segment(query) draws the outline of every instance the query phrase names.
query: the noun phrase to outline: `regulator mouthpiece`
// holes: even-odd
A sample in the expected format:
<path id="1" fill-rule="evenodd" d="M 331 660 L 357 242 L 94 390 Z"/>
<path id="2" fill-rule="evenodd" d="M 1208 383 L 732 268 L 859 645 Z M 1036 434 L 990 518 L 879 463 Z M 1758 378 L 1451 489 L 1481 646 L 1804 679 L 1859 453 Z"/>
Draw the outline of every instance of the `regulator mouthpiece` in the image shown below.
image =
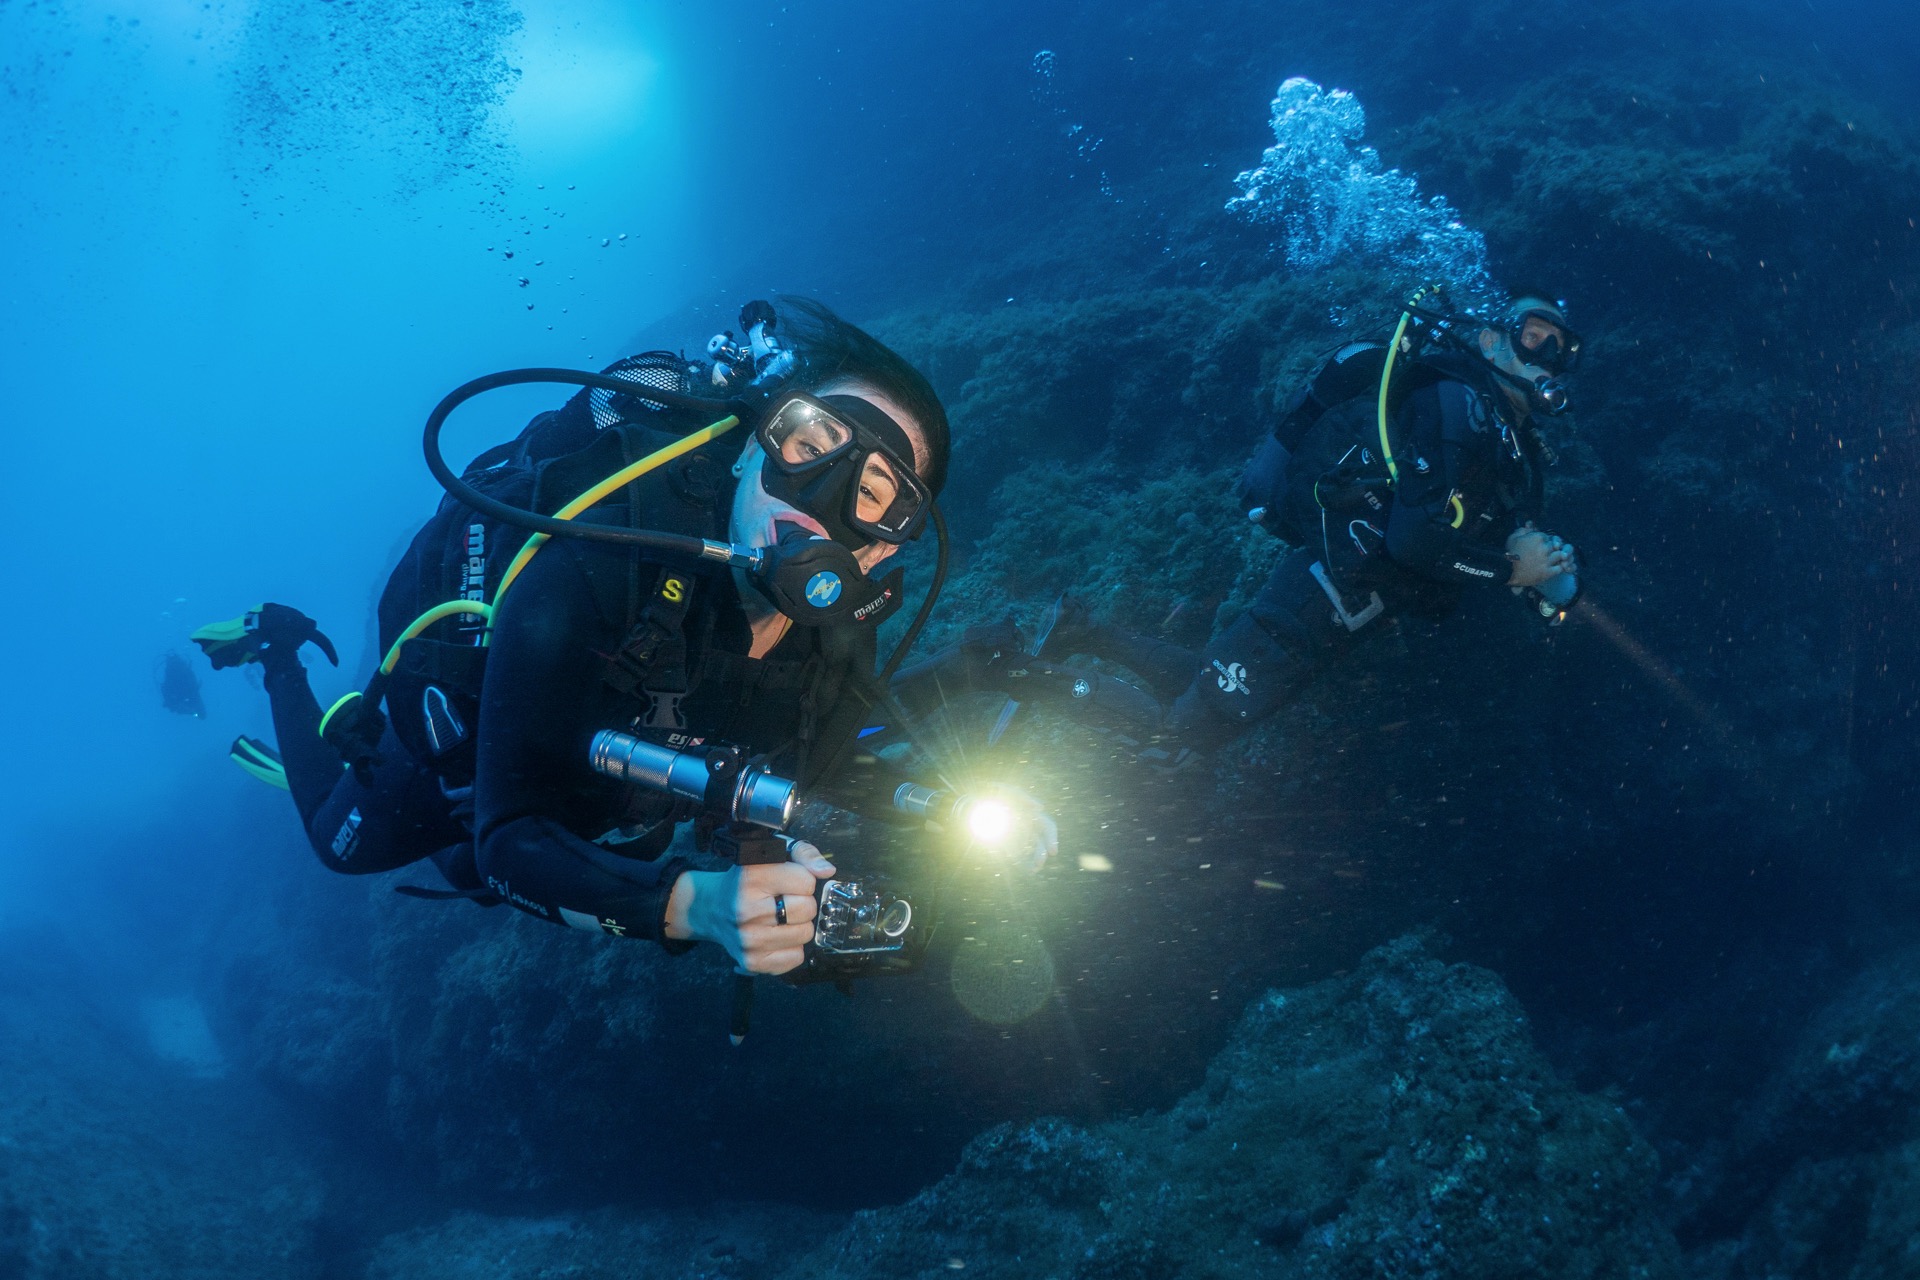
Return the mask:
<path id="1" fill-rule="evenodd" d="M 1532 389 L 1535 403 L 1551 417 L 1565 413 L 1570 406 L 1570 390 L 1563 378 L 1551 376 L 1542 376 L 1533 380 Z"/>

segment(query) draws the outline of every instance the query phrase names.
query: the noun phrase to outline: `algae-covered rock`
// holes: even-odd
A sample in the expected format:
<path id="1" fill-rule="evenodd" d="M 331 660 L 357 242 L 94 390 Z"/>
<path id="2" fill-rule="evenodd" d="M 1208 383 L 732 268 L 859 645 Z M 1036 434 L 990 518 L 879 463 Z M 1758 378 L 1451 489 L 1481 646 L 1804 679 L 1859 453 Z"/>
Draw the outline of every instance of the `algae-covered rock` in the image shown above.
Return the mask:
<path id="1" fill-rule="evenodd" d="M 166 1041 L 165 1028 L 112 997 L 77 989 L 72 973 L 85 967 L 58 945 L 29 947 L 10 937 L 0 949 L 0 967 L 10 978 L 0 991 L 0 1276 L 10 1280 L 134 1280 L 178 1276 L 206 1280 L 253 1280 L 264 1275 L 296 1280 L 321 1274 L 317 1241 L 326 1196 L 309 1152 L 257 1089 L 229 1077 L 204 1053 L 186 1057 Z M 173 1008 L 201 1008 L 196 996 L 171 992 L 160 999 Z"/>
<path id="2" fill-rule="evenodd" d="M 956 1172 L 902 1206 L 860 1213 L 847 1230 L 788 1274 L 845 1278 L 927 1276 L 951 1270 L 989 1276 L 1614 1277 L 1677 1275 L 1677 1248 L 1648 1201 L 1656 1162 L 1618 1107 L 1567 1087 L 1529 1041 L 1525 1016 L 1495 975 L 1475 967 L 1444 964 L 1411 937 L 1379 948 L 1347 974 L 1301 990 L 1270 993 L 1252 1005 L 1201 1086 L 1164 1113 L 1084 1129 L 1057 1121 L 994 1128 L 969 1146 Z"/>
<path id="3" fill-rule="evenodd" d="M 1795 1045 L 1782 1057 L 1730 1136 L 1676 1201 L 1676 1217 L 1685 1236 L 1700 1242 L 1698 1273 L 1720 1280 L 1747 1280 L 1770 1276 L 1829 1276 L 1860 1280 L 1916 1274 L 1920 1266 L 1915 1230 L 1920 1221 L 1920 1119 L 1913 1108 L 1920 1097 L 1920 952 L 1892 956 L 1860 973 L 1807 1022 Z"/>
<path id="4" fill-rule="evenodd" d="M 481 1276 L 506 1280 L 745 1280 L 764 1275 L 839 1221 L 788 1206 L 719 1204 L 693 1209 L 641 1213 L 607 1209 L 575 1213 L 498 1217 L 469 1212 L 457 1213 L 438 1224 L 393 1234 L 375 1246 L 365 1280 L 463 1280 Z"/>

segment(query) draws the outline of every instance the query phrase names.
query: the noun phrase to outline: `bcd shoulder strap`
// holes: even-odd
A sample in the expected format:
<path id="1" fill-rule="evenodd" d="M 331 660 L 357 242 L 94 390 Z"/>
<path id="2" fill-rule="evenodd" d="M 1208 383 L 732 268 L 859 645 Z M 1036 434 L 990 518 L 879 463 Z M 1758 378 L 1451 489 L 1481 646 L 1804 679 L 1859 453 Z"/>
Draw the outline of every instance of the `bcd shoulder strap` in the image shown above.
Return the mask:
<path id="1" fill-rule="evenodd" d="M 675 703 L 690 690 L 687 669 L 687 648 L 684 626 L 696 586 L 691 572 L 665 567 L 659 571 L 647 602 L 615 652 L 607 655 L 602 676 L 607 684 L 623 696 L 668 695 Z M 671 711 L 657 706 L 648 716 L 650 724 L 656 713 L 665 718 L 677 719 L 677 705 Z M 658 727 L 679 727 L 675 722 Z"/>

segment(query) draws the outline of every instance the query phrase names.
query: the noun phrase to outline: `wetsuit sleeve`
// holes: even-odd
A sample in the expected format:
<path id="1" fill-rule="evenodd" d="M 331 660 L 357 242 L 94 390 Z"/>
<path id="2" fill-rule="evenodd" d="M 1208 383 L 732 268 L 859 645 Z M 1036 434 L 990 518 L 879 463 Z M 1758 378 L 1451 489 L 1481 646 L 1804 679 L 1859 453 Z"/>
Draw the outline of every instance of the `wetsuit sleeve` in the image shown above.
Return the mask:
<path id="1" fill-rule="evenodd" d="M 1395 444 L 1399 475 L 1385 533 L 1388 557 L 1407 571 L 1440 582 L 1494 586 L 1507 585 L 1513 566 L 1502 549 L 1474 542 L 1464 527 L 1455 527 L 1466 515 L 1453 501 L 1468 449 L 1473 448 L 1474 436 L 1445 430 L 1441 396 L 1465 397 L 1473 394 L 1459 383 L 1443 382 L 1415 393 L 1401 409 L 1399 436 L 1410 448 Z M 1429 462 L 1424 473 L 1418 468 L 1421 461 Z"/>
<path id="2" fill-rule="evenodd" d="M 624 626 L 604 613 L 589 576 L 588 557 L 600 557 L 625 581 L 629 566 L 603 550 L 581 549 L 556 538 L 522 573 L 494 620 L 480 715 L 475 803 L 478 870 L 490 891 L 528 912 L 573 927 L 663 941 L 664 914 L 673 883 L 690 865 L 679 857 L 647 862 L 618 856 L 578 833 L 618 810 L 618 784 L 593 774 L 587 764 L 590 740 L 607 714 L 600 654 L 612 651 Z"/>

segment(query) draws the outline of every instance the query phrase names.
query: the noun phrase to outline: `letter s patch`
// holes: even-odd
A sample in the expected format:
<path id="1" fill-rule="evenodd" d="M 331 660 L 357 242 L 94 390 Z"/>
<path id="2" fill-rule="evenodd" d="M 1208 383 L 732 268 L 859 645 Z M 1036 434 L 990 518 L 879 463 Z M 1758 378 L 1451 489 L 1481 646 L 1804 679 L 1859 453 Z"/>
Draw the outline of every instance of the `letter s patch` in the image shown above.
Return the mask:
<path id="1" fill-rule="evenodd" d="M 678 603 L 682 601 L 684 593 L 684 583 L 678 578 L 668 577 L 662 586 L 661 593 L 664 599 L 672 603 Z"/>

